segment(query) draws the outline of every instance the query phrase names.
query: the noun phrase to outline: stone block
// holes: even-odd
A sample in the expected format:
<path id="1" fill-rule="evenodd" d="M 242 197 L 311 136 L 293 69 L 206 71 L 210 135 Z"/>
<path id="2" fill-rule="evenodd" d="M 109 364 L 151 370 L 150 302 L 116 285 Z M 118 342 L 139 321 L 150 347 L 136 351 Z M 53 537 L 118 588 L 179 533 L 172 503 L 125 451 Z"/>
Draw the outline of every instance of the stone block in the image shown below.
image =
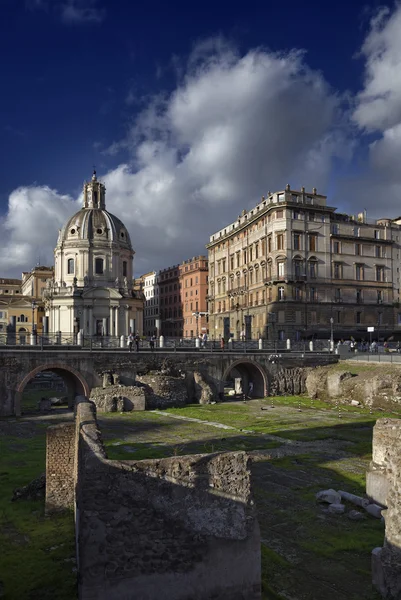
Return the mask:
<path id="1" fill-rule="evenodd" d="M 375 518 L 381 519 L 382 515 L 383 507 L 380 506 L 375 504 L 369 504 L 369 505 L 365 507 L 366 512 Z"/>
<path id="2" fill-rule="evenodd" d="M 341 372 L 334 372 L 329 374 L 327 378 L 327 390 L 328 396 L 332 398 L 336 398 L 341 396 L 343 392 L 341 385 L 343 381 L 352 377 L 351 373 L 347 371 L 343 371 Z"/>
<path id="3" fill-rule="evenodd" d="M 337 504 L 341 504 L 341 496 L 339 493 L 332 489 L 328 489 L 318 492 L 316 495 L 316 501 L 320 503 Z"/>
<path id="4" fill-rule="evenodd" d="M 387 497 L 389 490 L 389 481 L 388 476 L 385 470 L 379 469 L 375 469 L 367 471 L 366 476 L 366 492 L 368 497 L 376 503 L 384 507 L 388 506 L 387 505 Z"/>

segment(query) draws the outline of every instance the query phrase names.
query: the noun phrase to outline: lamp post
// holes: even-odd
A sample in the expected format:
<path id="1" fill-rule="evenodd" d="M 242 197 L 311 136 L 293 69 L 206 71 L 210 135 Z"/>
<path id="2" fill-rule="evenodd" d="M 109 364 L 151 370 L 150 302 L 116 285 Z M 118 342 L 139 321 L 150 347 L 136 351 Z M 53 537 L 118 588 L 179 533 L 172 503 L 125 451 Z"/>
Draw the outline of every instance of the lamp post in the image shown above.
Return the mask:
<path id="1" fill-rule="evenodd" d="M 31 331 L 33 335 L 35 331 L 34 316 L 34 312 L 37 305 L 36 301 L 33 300 L 31 305 L 32 309 L 32 322 Z"/>
<path id="2" fill-rule="evenodd" d="M 209 313 L 207 312 L 197 311 L 192 313 L 192 316 L 195 316 L 196 320 L 196 336 L 198 339 L 199 335 L 199 317 L 206 316 L 208 316 Z"/>
<path id="3" fill-rule="evenodd" d="M 333 327 L 334 321 L 333 317 L 330 317 L 330 352 L 333 353 L 334 349 L 334 344 L 333 331 Z"/>

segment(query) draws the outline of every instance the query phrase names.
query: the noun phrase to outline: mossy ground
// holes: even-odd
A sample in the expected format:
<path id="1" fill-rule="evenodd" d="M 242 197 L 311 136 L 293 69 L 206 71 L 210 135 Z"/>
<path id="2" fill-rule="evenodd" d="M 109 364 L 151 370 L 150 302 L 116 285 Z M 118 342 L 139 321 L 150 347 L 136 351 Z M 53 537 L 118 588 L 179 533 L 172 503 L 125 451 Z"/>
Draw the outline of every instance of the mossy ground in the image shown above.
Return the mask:
<path id="1" fill-rule="evenodd" d="M 45 447 L 46 425 L 41 421 L 35 422 L 21 419 L 1 419 L 0 425 L 0 596 L 6 600 L 73 600 L 77 597 L 76 588 L 74 526 L 72 512 L 52 517 L 44 517 L 44 500 L 22 500 L 11 502 L 14 489 L 26 485 L 45 471 Z"/>
<path id="2" fill-rule="evenodd" d="M 262 541 L 262 586 L 264 599 L 331 600 L 376 600 L 378 596 L 371 586 L 370 563 L 371 549 L 383 543 L 384 527 L 371 517 L 362 522 L 352 522 L 345 516 L 333 516 L 315 502 L 315 492 L 329 486 L 363 495 L 365 487 L 365 471 L 370 460 L 372 429 L 377 417 L 385 415 L 358 408 L 342 411 L 340 419 L 336 407 L 305 398 L 281 397 L 245 403 L 235 402 L 168 410 L 169 416 L 151 412 L 99 415 L 99 421 L 109 458 L 118 459 L 139 459 L 191 453 L 244 449 L 256 457 L 252 467 L 253 483 Z M 0 547 L 0 578 L 5 599 L 51 600 L 74 600 L 76 593 L 74 550 L 73 518 L 70 514 L 45 518 L 43 501 L 10 501 L 14 489 L 28 483 L 45 469 L 45 422 L 31 418 L 0 421 Z M 315 450 L 300 451 L 297 455 L 271 460 L 268 451 L 283 445 L 283 440 L 310 443 L 320 441 Z M 191 417 L 207 423 L 179 420 L 173 416 Z M 219 429 L 210 422 L 228 425 L 233 429 Z"/>
<path id="3" fill-rule="evenodd" d="M 133 459 L 222 450 L 246 449 L 256 457 L 252 468 L 253 484 L 262 541 L 262 587 L 264 600 L 284 600 L 288 598 L 302 600 L 379 600 L 371 584 L 370 559 L 372 549 L 383 544 L 384 528 L 382 523 L 369 517 L 361 522 L 350 521 L 346 515 L 338 516 L 328 514 L 326 507 L 315 504 L 316 491 L 330 487 L 363 495 L 365 491 L 365 473 L 371 457 L 372 429 L 377 418 L 384 416 L 384 412 L 372 413 L 359 407 L 341 408 L 340 419 L 337 407 L 325 403 L 297 397 L 281 397 L 247 402 L 231 402 L 202 406 L 197 405 L 165 411 L 169 416 L 158 413 L 139 413 L 100 415 L 101 428 L 109 458 Z M 289 441 L 306 442 L 306 446 L 318 441 L 315 450 L 303 452 L 301 447 L 298 454 L 273 460 L 257 451 L 283 446 L 283 439 Z M 177 416 L 199 419 L 203 423 L 180 420 Z M 221 423 L 234 429 L 218 429 L 212 423 Z"/>

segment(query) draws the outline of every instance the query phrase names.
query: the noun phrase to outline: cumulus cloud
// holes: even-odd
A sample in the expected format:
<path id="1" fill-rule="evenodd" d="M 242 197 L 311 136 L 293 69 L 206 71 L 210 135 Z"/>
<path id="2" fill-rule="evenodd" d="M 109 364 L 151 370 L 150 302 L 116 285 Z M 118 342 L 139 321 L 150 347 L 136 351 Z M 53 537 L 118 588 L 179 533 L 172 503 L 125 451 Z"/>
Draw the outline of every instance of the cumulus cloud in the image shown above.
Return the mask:
<path id="1" fill-rule="evenodd" d="M 370 132 L 378 130 L 386 130 L 401 122 L 401 7 L 399 4 L 392 13 L 388 8 L 382 8 L 371 20 L 371 29 L 365 40 L 361 49 L 361 54 L 365 59 L 365 75 L 364 88 L 357 96 L 357 106 L 354 113 L 354 117 L 359 126 Z"/>
<path id="2" fill-rule="evenodd" d="M 111 147 L 110 153 L 124 149 L 130 158 L 103 177 L 107 187 L 107 207 L 124 221 L 130 230 L 136 254 L 136 273 L 165 267 L 205 251 L 204 245 L 212 233 L 235 219 L 242 209 L 253 207 L 267 190 L 283 189 L 288 181 L 294 188 L 303 185 L 325 191 L 334 156 L 343 156 L 346 147 L 340 96 L 329 87 L 321 74 L 310 69 L 306 63 L 302 52 L 272 53 L 260 48 L 253 50 L 242 56 L 230 45 L 220 38 L 197 45 L 186 64 L 180 64 L 176 89 L 170 94 L 160 94 L 148 99 L 145 107 L 136 117 L 124 140 L 116 140 Z M 47 213 L 37 225 L 42 240 L 51 238 L 54 247 L 57 229 L 67 215 L 66 210 L 73 205 L 73 201 L 48 190 L 50 195 L 42 208 L 45 213 L 55 206 L 60 206 L 60 213 L 50 226 Z M 29 236 L 32 252 L 36 247 L 35 236 Z M 10 229 L 9 243 L 15 247 L 15 236 Z M 18 217 L 23 213 L 14 202 Z M 25 269 L 29 265 L 18 263 Z"/>
<path id="3" fill-rule="evenodd" d="M 60 194 L 46 186 L 19 187 L 10 194 L 8 206 L 8 213 L 0 222 L 1 251 L 0 256 L 0 271 L 6 276 L 19 276 L 23 270 L 28 270 L 34 266 L 39 258 L 45 263 L 53 264 L 53 251 L 56 243 L 58 231 L 70 215 L 77 210 L 78 204 L 69 196 Z"/>
<path id="4" fill-rule="evenodd" d="M 387 8 L 380 9 L 370 22 L 370 30 L 362 46 L 360 54 L 365 59 L 365 69 L 364 86 L 355 99 L 355 109 L 353 113 L 353 119 L 362 132 L 368 134 L 374 138 L 369 144 L 367 162 L 364 166 L 363 173 L 343 186 L 350 184 L 355 202 L 363 202 L 373 216 L 398 216 L 401 193 L 401 176 L 398 159 L 401 149 L 401 5 L 397 4 L 392 11 Z"/>

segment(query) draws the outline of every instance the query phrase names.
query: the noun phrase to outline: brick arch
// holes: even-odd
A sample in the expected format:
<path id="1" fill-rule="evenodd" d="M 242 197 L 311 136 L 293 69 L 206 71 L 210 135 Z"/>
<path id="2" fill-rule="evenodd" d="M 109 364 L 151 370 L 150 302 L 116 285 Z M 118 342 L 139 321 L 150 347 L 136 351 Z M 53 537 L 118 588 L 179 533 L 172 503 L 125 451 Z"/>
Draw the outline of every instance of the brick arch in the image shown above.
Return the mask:
<path id="1" fill-rule="evenodd" d="M 249 359 L 242 358 L 236 360 L 227 367 L 223 373 L 222 384 L 223 385 L 232 370 L 238 366 L 245 365 L 243 366 L 249 365 L 253 367 L 260 372 L 263 380 L 264 392 L 264 396 L 269 396 L 269 379 L 267 374 L 263 368 L 258 363 L 254 361 Z"/>
<path id="2" fill-rule="evenodd" d="M 56 371 L 66 372 L 72 375 L 79 383 L 85 396 L 89 397 L 90 393 L 90 387 L 86 381 L 76 369 L 63 363 L 48 363 L 36 367 L 23 377 L 23 378 L 17 385 L 15 397 L 15 412 L 17 416 L 21 416 L 21 405 L 22 395 L 26 385 L 32 379 L 39 373 L 45 371 Z"/>

